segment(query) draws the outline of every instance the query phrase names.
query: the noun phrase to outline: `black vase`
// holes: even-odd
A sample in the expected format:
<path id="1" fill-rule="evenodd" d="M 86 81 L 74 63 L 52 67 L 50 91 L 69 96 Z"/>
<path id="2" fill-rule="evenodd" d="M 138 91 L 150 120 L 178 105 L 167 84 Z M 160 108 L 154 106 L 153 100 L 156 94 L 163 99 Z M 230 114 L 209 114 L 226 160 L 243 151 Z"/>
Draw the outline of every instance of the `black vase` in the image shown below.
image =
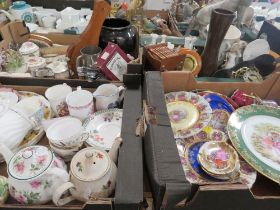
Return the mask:
<path id="1" fill-rule="evenodd" d="M 112 42 L 119 45 L 120 48 L 126 53 L 131 55 L 135 57 L 136 56 L 138 51 L 137 48 L 137 32 L 136 28 L 132 26 L 130 22 L 124 19 L 116 18 L 108 18 L 104 21 L 100 36 L 99 42 L 99 46 L 103 49 L 107 46 L 108 42 Z"/>
<path id="2" fill-rule="evenodd" d="M 205 48 L 202 54 L 202 69 L 200 72 L 199 76 L 205 76 L 207 77 L 213 75 L 213 73 L 217 71 L 218 67 L 218 56 L 221 44 L 235 16 L 236 15 L 232 12 L 227 10 L 221 9 L 216 9 L 212 11 L 207 40 Z"/>

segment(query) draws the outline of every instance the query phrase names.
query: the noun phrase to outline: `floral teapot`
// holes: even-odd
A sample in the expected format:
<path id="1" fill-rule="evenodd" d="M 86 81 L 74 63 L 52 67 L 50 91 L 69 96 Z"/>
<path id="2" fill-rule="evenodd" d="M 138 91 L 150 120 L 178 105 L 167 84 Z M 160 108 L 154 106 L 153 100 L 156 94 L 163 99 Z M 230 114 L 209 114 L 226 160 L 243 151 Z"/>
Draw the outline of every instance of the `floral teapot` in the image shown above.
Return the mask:
<path id="1" fill-rule="evenodd" d="M 67 182 L 69 179 L 69 175 L 66 170 L 66 165 L 62 160 L 55 156 L 53 152 L 46 147 L 42 146 L 32 146 L 25 148 L 14 154 L 3 144 L 0 144 L 0 153 L 4 158 L 7 164 L 8 182 L 10 195 L 20 203 L 23 204 L 44 204 L 50 201 L 56 186 L 59 184 Z"/>
<path id="2" fill-rule="evenodd" d="M 117 170 L 115 163 L 117 159 L 118 149 L 123 139 L 117 136 L 111 149 L 108 154 L 106 151 L 97 149 L 93 147 L 86 148 L 77 153 L 73 158 L 71 162 L 70 169 L 70 182 L 65 183 L 58 187 L 53 196 L 53 201 L 57 206 L 61 206 L 66 204 L 75 199 L 85 202 L 91 199 L 98 198 L 104 198 L 109 197 L 112 193 L 115 187 L 116 182 Z M 69 189 L 71 195 L 67 197 L 61 198 Z"/>

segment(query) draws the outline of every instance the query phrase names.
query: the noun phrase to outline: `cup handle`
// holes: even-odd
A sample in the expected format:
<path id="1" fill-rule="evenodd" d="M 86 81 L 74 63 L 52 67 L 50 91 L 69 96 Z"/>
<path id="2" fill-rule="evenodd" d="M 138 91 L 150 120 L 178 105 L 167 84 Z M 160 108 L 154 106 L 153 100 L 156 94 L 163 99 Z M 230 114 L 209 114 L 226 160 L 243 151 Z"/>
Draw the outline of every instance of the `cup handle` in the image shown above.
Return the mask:
<path id="1" fill-rule="evenodd" d="M 125 90 L 126 90 L 125 87 L 122 86 L 118 87 L 119 95 L 119 101 L 118 99 L 119 103 L 122 102 L 123 98 L 124 100 Z"/>
<path id="2" fill-rule="evenodd" d="M 67 182 L 63 184 L 56 189 L 54 193 L 52 198 L 53 202 L 56 206 L 62 206 L 74 200 L 76 199 L 71 195 L 67 196 L 68 197 L 61 198 L 65 192 L 66 193 L 69 189 L 75 188 L 74 184 L 70 182 Z"/>
<path id="3" fill-rule="evenodd" d="M 83 57 L 84 56 L 80 55 L 76 58 L 76 68 L 77 70 L 80 65 L 80 63 Z"/>

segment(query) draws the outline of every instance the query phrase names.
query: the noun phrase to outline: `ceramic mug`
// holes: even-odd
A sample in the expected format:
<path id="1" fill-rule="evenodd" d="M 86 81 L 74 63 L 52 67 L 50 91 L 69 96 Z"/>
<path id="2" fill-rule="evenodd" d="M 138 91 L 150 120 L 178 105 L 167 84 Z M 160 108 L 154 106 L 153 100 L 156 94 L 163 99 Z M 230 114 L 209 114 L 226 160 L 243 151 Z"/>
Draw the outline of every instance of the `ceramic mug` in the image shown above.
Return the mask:
<path id="1" fill-rule="evenodd" d="M 69 115 L 69 111 L 66 102 L 66 96 L 72 92 L 72 88 L 66 84 L 64 83 L 65 84 L 57 85 L 56 85 L 47 89 L 45 93 L 46 98 L 48 99 L 52 108 L 52 109 L 57 117 L 60 116 L 60 117 Z"/>
<path id="2" fill-rule="evenodd" d="M 119 102 L 121 102 L 124 96 L 124 91 L 126 89 L 122 86 L 118 87 L 112 84 L 106 84 L 99 86 L 95 92 L 94 91 L 93 95 L 95 99 L 95 105 L 96 111 L 110 109 L 118 107 Z"/>
<path id="3" fill-rule="evenodd" d="M 70 115 L 79 119 L 82 120 L 86 119 L 87 117 L 93 113 L 93 98 L 92 93 L 86 90 L 82 90 L 81 87 L 78 87 L 77 90 L 67 95 L 66 102 L 67 103 Z"/>

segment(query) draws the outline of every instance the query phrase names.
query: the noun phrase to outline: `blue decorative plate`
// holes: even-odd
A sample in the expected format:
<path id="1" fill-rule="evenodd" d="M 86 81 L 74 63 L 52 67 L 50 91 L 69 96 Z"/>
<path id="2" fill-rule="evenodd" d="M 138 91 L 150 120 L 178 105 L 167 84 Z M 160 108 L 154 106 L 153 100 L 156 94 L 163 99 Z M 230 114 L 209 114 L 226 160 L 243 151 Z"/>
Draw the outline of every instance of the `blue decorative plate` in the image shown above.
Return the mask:
<path id="1" fill-rule="evenodd" d="M 216 181 L 220 181 L 208 175 L 201 167 L 199 162 L 197 158 L 198 154 L 199 151 L 201 147 L 206 141 L 201 141 L 191 144 L 186 150 L 185 157 L 193 171 L 202 178 L 207 180 Z"/>
<path id="2" fill-rule="evenodd" d="M 228 103 L 230 102 L 228 102 L 223 98 L 213 93 L 210 93 L 203 96 L 206 100 L 207 100 L 210 105 L 210 106 L 212 109 L 213 110 L 224 110 L 228 112 L 228 113 L 232 113 L 234 110 L 234 109 L 231 104 Z"/>

